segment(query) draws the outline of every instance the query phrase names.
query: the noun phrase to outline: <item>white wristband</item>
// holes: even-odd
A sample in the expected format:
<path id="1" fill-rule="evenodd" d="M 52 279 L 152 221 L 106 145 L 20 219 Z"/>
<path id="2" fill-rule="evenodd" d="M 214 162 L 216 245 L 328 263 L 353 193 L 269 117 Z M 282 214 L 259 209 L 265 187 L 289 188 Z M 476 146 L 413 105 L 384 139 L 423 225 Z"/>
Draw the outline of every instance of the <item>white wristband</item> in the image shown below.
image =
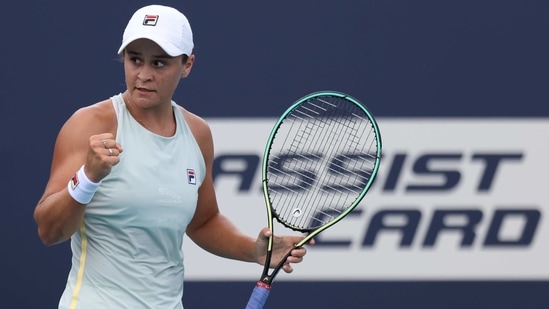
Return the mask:
<path id="1" fill-rule="evenodd" d="M 68 193 L 72 196 L 74 200 L 81 204 L 88 204 L 91 200 L 98 189 L 102 181 L 95 183 L 88 179 L 84 171 L 84 165 L 83 165 L 71 179 L 68 183 Z"/>

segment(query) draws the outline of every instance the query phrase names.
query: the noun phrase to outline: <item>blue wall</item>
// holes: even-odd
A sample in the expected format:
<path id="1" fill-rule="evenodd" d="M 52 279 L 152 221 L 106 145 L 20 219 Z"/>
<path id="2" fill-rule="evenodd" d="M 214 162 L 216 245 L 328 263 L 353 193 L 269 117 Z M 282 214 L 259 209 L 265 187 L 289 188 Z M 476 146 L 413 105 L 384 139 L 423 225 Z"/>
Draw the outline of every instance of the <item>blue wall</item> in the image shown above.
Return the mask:
<path id="1" fill-rule="evenodd" d="M 380 117 L 456 116 L 477 117 L 549 117 L 549 56 L 549 1 L 488 1 L 322 0 L 234 1 L 156 1 L 181 8 L 189 18 L 194 30 L 197 60 L 191 76 L 182 82 L 175 98 L 177 102 L 205 117 L 275 117 L 297 98 L 317 90 L 332 89 L 349 93 L 363 101 Z M 38 239 L 32 213 L 47 180 L 54 141 L 58 130 L 74 110 L 124 90 L 123 69 L 116 56 L 124 25 L 135 9 L 151 2 L 114 0 L 78 1 L 11 1 L 3 5 L 0 57 L 0 133 L 0 162 L 4 163 L 0 225 L 2 278 L 0 308 L 54 308 L 64 285 L 70 261 L 68 242 L 46 249 Z M 548 281 L 532 282 L 376 282 L 311 284 L 280 282 L 273 293 L 298 295 L 297 289 L 306 288 L 309 294 L 303 299 L 293 299 L 296 308 L 547 308 Z M 241 308 L 252 286 L 248 283 L 187 283 L 186 296 L 188 308 Z M 215 304 L 216 298 L 206 292 L 206 285 L 219 287 L 215 294 L 226 295 L 230 304 Z M 338 307 L 319 295 L 336 295 L 340 293 L 350 301 Z M 272 297 L 271 309 L 280 306 L 283 297 Z"/>

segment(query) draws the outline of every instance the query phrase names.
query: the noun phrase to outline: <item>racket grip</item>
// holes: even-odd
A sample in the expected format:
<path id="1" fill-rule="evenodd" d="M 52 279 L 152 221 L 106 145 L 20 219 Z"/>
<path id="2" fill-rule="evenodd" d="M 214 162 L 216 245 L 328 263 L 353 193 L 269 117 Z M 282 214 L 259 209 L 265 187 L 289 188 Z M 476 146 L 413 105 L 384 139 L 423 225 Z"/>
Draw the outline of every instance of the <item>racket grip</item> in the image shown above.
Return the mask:
<path id="1" fill-rule="evenodd" d="M 245 309 L 259 309 L 263 308 L 264 304 L 265 304 L 267 299 L 270 292 L 270 285 L 264 283 L 260 281 L 259 280 L 253 290 Z"/>

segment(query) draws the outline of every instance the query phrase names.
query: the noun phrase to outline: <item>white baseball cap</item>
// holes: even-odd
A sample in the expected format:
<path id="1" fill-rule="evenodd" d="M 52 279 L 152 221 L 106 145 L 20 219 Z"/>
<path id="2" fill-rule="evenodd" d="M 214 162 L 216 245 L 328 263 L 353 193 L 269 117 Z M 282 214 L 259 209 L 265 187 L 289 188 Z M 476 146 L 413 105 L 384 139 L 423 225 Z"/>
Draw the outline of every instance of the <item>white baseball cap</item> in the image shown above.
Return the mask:
<path id="1" fill-rule="evenodd" d="M 123 34 L 122 43 L 117 54 L 121 54 L 128 44 L 138 39 L 148 39 L 153 41 L 157 44 L 169 55 L 173 57 L 184 54 L 190 56 L 194 47 L 192 31 L 187 18 L 179 11 L 171 7 L 159 5 L 151 5 L 140 8 L 136 11 L 131 18 L 128 23 Z"/>

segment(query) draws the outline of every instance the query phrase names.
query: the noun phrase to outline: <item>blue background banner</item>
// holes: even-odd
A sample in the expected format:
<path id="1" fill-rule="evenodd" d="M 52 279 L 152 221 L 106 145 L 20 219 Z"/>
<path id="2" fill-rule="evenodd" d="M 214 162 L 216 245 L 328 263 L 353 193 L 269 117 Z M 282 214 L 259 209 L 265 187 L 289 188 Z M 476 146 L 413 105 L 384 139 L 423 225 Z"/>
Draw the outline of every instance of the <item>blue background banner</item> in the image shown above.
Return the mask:
<path id="1" fill-rule="evenodd" d="M 202 117 L 220 117 L 275 118 L 299 97 L 318 90 L 336 90 L 348 93 L 362 101 L 380 118 L 431 117 L 520 118 L 549 117 L 549 39 L 549 2 L 500 0 L 456 1 L 357 0 L 235 1 L 156 1 L 161 4 L 175 6 L 187 15 L 194 30 L 196 62 L 190 77 L 181 82 L 174 100 Z M 97 102 L 124 90 L 123 67 L 116 54 L 126 22 L 136 9 L 152 2 L 111 0 L 81 1 L 6 1 L 2 17 L 0 63 L 0 127 L 1 131 L 0 160 L 4 164 L 0 224 L 2 279 L 0 308 L 56 308 L 70 265 L 69 242 L 47 248 L 39 241 L 32 213 L 47 181 L 55 138 L 64 121 L 78 108 Z M 374 281 L 365 279 L 351 282 L 280 281 L 272 292 L 267 308 L 532 308 L 548 308 L 547 292 L 549 280 L 493 281 L 389 281 Z M 185 308 L 243 308 L 254 282 L 212 282 L 193 281 L 185 283 Z M 539 136 L 528 136 L 534 141 L 546 137 L 547 132 L 539 132 Z M 336 267 L 346 260 L 342 257 L 327 267 Z"/>

